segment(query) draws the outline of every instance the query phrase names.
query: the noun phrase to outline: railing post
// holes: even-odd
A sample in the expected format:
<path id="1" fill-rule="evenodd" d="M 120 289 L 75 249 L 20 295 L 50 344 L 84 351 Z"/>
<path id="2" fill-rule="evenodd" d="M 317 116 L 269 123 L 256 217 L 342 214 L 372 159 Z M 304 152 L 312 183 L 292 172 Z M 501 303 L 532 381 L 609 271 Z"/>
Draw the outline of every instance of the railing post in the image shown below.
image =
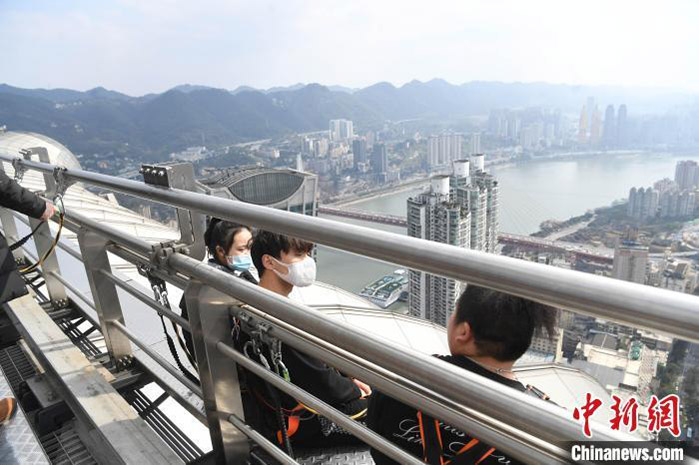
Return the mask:
<path id="1" fill-rule="evenodd" d="M 184 292 L 192 333 L 209 428 L 217 462 L 221 464 L 245 463 L 249 454 L 249 444 L 246 436 L 228 421 L 230 414 L 235 414 L 239 419 L 244 419 L 241 391 L 235 362 L 217 350 L 216 346 L 219 341 L 228 341 L 231 337 L 231 319 L 228 308 L 234 303 L 233 298 L 195 280 L 191 280 Z"/>
<path id="2" fill-rule="evenodd" d="M 57 257 L 57 252 L 54 250 L 43 262 L 41 266 L 42 273 L 48 292 L 51 301 L 55 307 L 64 307 L 68 303 L 66 291 L 64 285 L 50 272 L 60 273 L 60 268 Z M 33 238 L 37 251 L 37 255 L 39 259 L 45 255 L 51 248 L 53 240 L 53 236 L 48 221 L 44 222 L 34 218 L 29 217 L 30 230 L 38 229 Z M 46 163 L 51 163 L 47 150 L 42 147 L 36 147 L 22 151 L 24 158 L 30 160 L 32 155 L 37 155 L 40 161 Z M 56 192 L 56 183 L 52 175 L 48 174 L 43 174 L 47 196 Z"/>
<path id="3" fill-rule="evenodd" d="M 166 163 L 158 165 L 142 165 L 141 171 L 145 183 L 175 189 L 179 189 L 197 192 L 197 185 L 195 179 L 194 169 L 192 163 Z M 187 255 L 201 261 L 206 255 L 206 246 L 204 242 L 205 222 L 205 216 L 199 212 L 188 209 L 177 207 L 176 211 L 180 236 L 179 242 L 186 245 L 188 250 Z"/>
<path id="4" fill-rule="evenodd" d="M 109 355 L 117 367 L 125 357 L 131 356 L 132 352 L 131 344 L 127 336 L 118 331 L 110 322 L 115 321 L 125 324 L 120 302 L 115 284 L 106 276 L 105 272 L 111 272 L 111 267 L 107 253 L 108 240 L 94 232 L 81 228 L 78 233 L 78 240 L 80 249 L 99 321 Z"/>

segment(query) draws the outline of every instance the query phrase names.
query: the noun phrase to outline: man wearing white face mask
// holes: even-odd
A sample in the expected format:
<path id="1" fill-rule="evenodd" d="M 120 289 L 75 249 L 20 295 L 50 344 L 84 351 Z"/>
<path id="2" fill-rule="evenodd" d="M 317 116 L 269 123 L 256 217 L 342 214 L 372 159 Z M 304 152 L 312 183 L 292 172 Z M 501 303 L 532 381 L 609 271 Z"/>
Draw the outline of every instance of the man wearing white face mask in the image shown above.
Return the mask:
<path id="1" fill-rule="evenodd" d="M 316 275 L 316 263 L 310 255 L 314 245 L 305 241 L 266 231 L 258 231 L 254 236 L 251 247 L 252 260 L 259 273 L 261 287 L 288 297 L 295 286 L 306 287 L 314 283 Z M 291 382 L 354 418 L 361 420 L 366 416 L 367 397 L 371 392 L 369 386 L 346 376 L 319 360 L 302 353 L 287 344 L 282 344 L 281 352 L 282 360 L 288 371 Z M 319 416 L 293 398 L 280 392 L 279 400 L 287 434 L 294 446 L 313 447 L 347 444 L 357 442 L 354 437 L 342 431 L 333 423 Z M 275 413 L 262 380 L 249 375 L 249 385 L 263 413 L 261 432 L 274 442 L 283 446 L 282 432 L 275 418 Z"/>

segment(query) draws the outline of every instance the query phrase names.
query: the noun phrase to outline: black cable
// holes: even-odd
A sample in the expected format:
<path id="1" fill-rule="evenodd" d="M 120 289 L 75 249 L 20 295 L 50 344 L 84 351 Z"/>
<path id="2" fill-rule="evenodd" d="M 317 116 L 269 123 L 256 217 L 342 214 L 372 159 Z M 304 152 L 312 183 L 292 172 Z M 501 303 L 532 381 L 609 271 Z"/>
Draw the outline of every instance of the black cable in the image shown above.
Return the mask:
<path id="1" fill-rule="evenodd" d="M 193 374 L 183 365 L 181 361 L 172 337 L 168 333 L 163 316 L 159 314 L 170 352 L 178 367 L 185 377 L 192 382 L 199 386 L 200 382 L 198 378 Z"/>
<path id="2" fill-rule="evenodd" d="M 294 458 L 292 446 L 289 438 L 286 424 L 282 410 L 281 401 L 279 393 L 269 382 L 265 381 L 266 386 L 274 404 L 276 412 L 277 421 L 279 425 L 282 438 L 283 445 L 287 450 L 287 454 L 292 458 Z"/>
<path id="3" fill-rule="evenodd" d="M 185 343 L 182 339 L 180 334 L 178 330 L 179 326 L 173 321 L 171 321 L 172 328 L 175 333 L 178 343 L 181 349 L 182 349 L 191 365 L 194 369 L 198 371 L 198 365 L 194 356 L 194 354 L 191 354 Z"/>
<path id="4" fill-rule="evenodd" d="M 294 458 L 292 446 L 289 438 L 286 424 L 282 410 L 281 400 L 279 395 L 279 391 L 266 380 L 263 380 L 274 406 L 277 420 L 280 430 L 282 438 L 282 444 L 287 450 L 287 454 L 292 458 Z"/>
<path id="5" fill-rule="evenodd" d="M 37 225 L 30 233 L 9 246 L 9 250 L 12 251 L 22 246 L 36 233 L 43 223 L 43 222 Z"/>

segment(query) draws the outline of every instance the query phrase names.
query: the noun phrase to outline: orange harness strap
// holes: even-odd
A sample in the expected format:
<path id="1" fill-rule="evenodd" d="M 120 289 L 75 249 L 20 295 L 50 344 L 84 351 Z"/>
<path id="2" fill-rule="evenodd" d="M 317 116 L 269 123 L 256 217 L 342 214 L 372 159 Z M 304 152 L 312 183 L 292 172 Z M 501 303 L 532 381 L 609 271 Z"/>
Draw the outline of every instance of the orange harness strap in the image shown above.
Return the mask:
<path id="1" fill-rule="evenodd" d="M 444 455 L 444 446 L 442 440 L 439 421 L 432 418 L 420 411 L 418 411 L 417 415 L 423 447 L 424 461 L 430 465 L 478 465 L 494 452 L 496 448 L 492 448 L 482 443 L 477 439 L 473 438 L 459 450 L 460 451 L 449 460 L 445 460 Z"/>
<path id="2" fill-rule="evenodd" d="M 288 414 L 288 418 L 287 437 L 291 438 L 298 430 L 300 423 L 300 416 Z M 305 409 L 304 405 L 300 403 L 288 413 L 294 413 Z M 282 431 L 277 431 L 277 438 L 280 444 L 283 445 Z"/>

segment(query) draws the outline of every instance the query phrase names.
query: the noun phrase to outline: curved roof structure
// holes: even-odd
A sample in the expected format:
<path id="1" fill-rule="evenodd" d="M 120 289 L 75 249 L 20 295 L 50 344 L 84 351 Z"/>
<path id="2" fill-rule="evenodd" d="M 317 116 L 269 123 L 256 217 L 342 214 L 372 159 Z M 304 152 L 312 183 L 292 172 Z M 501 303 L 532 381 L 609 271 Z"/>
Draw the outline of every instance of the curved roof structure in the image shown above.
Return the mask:
<path id="1" fill-rule="evenodd" d="M 80 169 L 80 164 L 76 157 L 64 146 L 58 142 L 48 137 L 41 134 L 30 132 L 12 132 L 0 132 L 0 152 L 4 152 L 13 155 L 19 155 L 19 150 L 36 147 L 42 147 L 46 148 L 53 163 L 69 168 Z"/>
<path id="2" fill-rule="evenodd" d="M 212 177 L 199 182 L 209 187 L 226 187 L 236 200 L 259 205 L 273 205 L 293 196 L 302 186 L 307 175 L 289 169 L 285 170 L 260 167 L 255 166 L 241 169 L 227 169 Z"/>

